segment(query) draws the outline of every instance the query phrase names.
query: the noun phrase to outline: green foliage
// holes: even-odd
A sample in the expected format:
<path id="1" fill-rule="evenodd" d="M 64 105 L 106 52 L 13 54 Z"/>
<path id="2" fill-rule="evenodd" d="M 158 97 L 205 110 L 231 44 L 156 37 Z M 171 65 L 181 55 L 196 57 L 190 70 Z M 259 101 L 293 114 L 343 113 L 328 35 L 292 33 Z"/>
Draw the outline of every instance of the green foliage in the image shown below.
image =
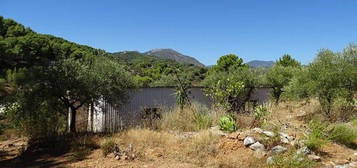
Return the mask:
<path id="1" fill-rule="evenodd" d="M 217 62 L 217 65 L 213 66 L 212 70 L 213 68 L 216 71 L 224 71 L 226 72 L 230 70 L 231 69 L 235 69 L 246 65 L 243 64 L 243 59 L 238 57 L 237 55 L 233 54 L 229 54 L 227 55 L 221 56 Z"/>
<path id="2" fill-rule="evenodd" d="M 212 124 L 212 116 L 211 116 L 206 112 L 199 112 L 194 114 L 194 121 L 196 124 L 197 131 L 198 130 L 200 130 L 209 128 Z"/>
<path id="3" fill-rule="evenodd" d="M 316 151 L 318 150 L 326 143 L 328 139 L 327 132 L 327 124 L 324 123 L 318 120 L 311 120 L 309 124 L 309 126 L 310 132 L 305 141 L 305 145 L 310 149 Z"/>
<path id="4" fill-rule="evenodd" d="M 297 71 L 291 80 L 288 86 L 284 87 L 284 91 L 283 95 L 288 98 L 293 100 L 308 99 L 311 94 L 311 90 L 309 77 L 308 68 L 304 67 L 302 69 Z"/>
<path id="5" fill-rule="evenodd" d="M 233 117 L 230 115 L 224 115 L 226 116 L 222 116 L 219 120 L 219 126 L 221 130 L 228 132 L 232 132 L 236 130 L 237 129 L 236 124 L 234 117 Z"/>
<path id="6" fill-rule="evenodd" d="M 250 94 L 254 89 L 256 85 L 256 79 L 254 75 L 253 71 L 243 64 L 241 59 L 234 55 L 225 55 L 227 56 L 222 56 L 215 66 L 210 69 L 206 78 L 203 83 L 207 87 L 206 91 L 209 96 L 213 98 L 216 103 L 222 106 L 229 111 L 239 112 L 243 109 L 244 105 L 249 99 Z"/>
<path id="7" fill-rule="evenodd" d="M 178 104 L 182 110 L 185 106 L 190 105 L 191 102 L 190 101 L 189 94 L 190 90 L 189 92 L 190 83 L 186 80 L 182 78 L 179 77 L 175 71 L 176 76 L 176 80 L 177 84 L 175 93 L 176 99 L 176 104 Z"/>
<path id="8" fill-rule="evenodd" d="M 106 140 L 101 146 L 102 153 L 105 158 L 108 154 L 109 154 L 114 152 L 117 145 L 113 140 Z"/>
<path id="9" fill-rule="evenodd" d="M 269 113 L 269 112 L 266 106 L 262 105 L 257 106 L 254 110 L 254 117 L 259 120 L 264 119 Z"/>
<path id="10" fill-rule="evenodd" d="M 192 105 L 186 106 L 182 109 L 178 107 L 173 109 L 172 110 L 165 113 L 163 113 L 163 115 L 160 121 L 160 127 L 165 130 L 169 130 L 190 131 L 196 131 L 210 128 L 212 126 L 215 115 L 214 112 L 207 108 L 206 106 L 194 103 L 190 104 Z"/>
<path id="11" fill-rule="evenodd" d="M 266 118 L 269 113 L 269 112 L 266 106 L 264 105 L 260 105 L 256 107 L 255 108 L 253 112 L 254 120 L 254 121 L 253 125 L 256 126 L 260 126 L 264 123 L 266 123 Z"/>
<path id="12" fill-rule="evenodd" d="M 23 134 L 31 138 L 36 139 L 44 137 L 49 137 L 59 135 L 65 132 L 65 127 L 66 117 L 60 103 L 59 104 L 55 98 L 47 97 L 40 97 L 35 95 L 39 92 L 27 93 L 21 92 L 17 92 L 15 96 L 17 101 L 14 103 L 9 103 L 5 105 L 5 112 L 7 117 L 11 123 L 13 127 L 19 130 Z"/>
<path id="13" fill-rule="evenodd" d="M 301 66 L 300 62 L 299 62 L 293 58 L 288 54 L 284 54 L 276 63 L 276 65 L 286 67 L 299 67 Z"/>
<path id="14" fill-rule="evenodd" d="M 336 124 L 331 132 L 330 137 L 333 141 L 334 141 L 338 143 L 343 144 L 347 146 L 353 146 L 357 137 L 357 130 L 348 126 L 345 124 Z"/>
<path id="15" fill-rule="evenodd" d="M 125 65 L 125 69 L 132 73 L 138 80 L 138 86 L 146 87 L 169 86 L 175 86 L 175 76 L 172 74 L 178 69 L 182 70 L 177 74 L 187 79 L 191 83 L 195 85 L 199 85 L 204 78 L 207 71 L 206 67 L 201 67 L 193 65 L 179 63 L 172 60 L 162 59 L 134 51 L 128 51 L 124 52 L 120 52 L 111 54 L 110 57 L 115 60 L 116 60 Z"/>
<path id="16" fill-rule="evenodd" d="M 324 112 L 327 116 L 331 116 L 332 108 L 337 99 L 344 99 L 349 102 L 352 103 L 356 93 L 357 89 L 356 77 L 357 73 L 357 46 L 352 44 L 344 49 L 342 53 L 336 53 L 326 49 L 322 50 L 318 53 L 316 58 L 308 67 L 304 69 L 293 78 L 290 85 L 287 89 L 291 97 L 299 98 L 312 97 L 317 97 Z"/>
<path id="17" fill-rule="evenodd" d="M 73 116 L 71 120 L 75 122 L 76 110 L 91 101 L 96 100 L 100 97 L 110 102 L 120 104 L 126 99 L 126 88 L 134 86 L 130 76 L 118 62 L 110 60 L 104 51 L 73 43 L 60 38 L 36 33 L 9 19 L 3 19 L 1 16 L 1 27 L 6 31 L 1 31 L 0 46 L 0 62 L 1 66 L 0 73 L 0 77 L 5 79 L 0 81 L 1 94 L 6 93 L 7 97 L 3 104 L 19 104 L 19 112 L 10 113 L 15 117 L 20 117 L 19 121 L 31 123 L 36 122 L 45 124 L 49 119 L 57 121 L 55 116 L 65 116 L 63 111 L 69 108 L 73 111 Z M 19 80 L 19 73 L 23 76 L 24 80 Z M 70 130 L 76 130 L 73 123 Z M 33 106 L 29 105 L 32 100 L 35 102 Z M 33 129 L 43 129 L 40 127 L 33 127 Z M 56 104 L 54 108 L 49 107 L 53 104 Z M 62 105 L 62 108 L 57 109 L 58 105 Z M 12 73 L 6 73 L 13 69 Z M 13 94 L 10 97 L 9 90 Z M 23 113 L 25 115 L 16 115 Z"/>
<path id="18" fill-rule="evenodd" d="M 297 155 L 295 150 L 290 150 L 290 151 L 273 156 L 273 164 L 268 166 L 268 167 L 275 168 L 311 168 L 316 166 L 316 163 L 312 161 L 305 156 L 301 154 L 302 155 Z"/>
<path id="19" fill-rule="evenodd" d="M 276 101 L 276 103 L 278 103 L 283 92 L 284 92 L 284 88 L 288 86 L 289 83 L 294 76 L 297 71 L 300 70 L 300 63 L 295 60 L 289 55 L 285 55 L 277 61 L 276 65 L 275 65 L 270 69 L 266 75 L 266 80 L 268 85 L 272 87 L 272 95 Z"/>

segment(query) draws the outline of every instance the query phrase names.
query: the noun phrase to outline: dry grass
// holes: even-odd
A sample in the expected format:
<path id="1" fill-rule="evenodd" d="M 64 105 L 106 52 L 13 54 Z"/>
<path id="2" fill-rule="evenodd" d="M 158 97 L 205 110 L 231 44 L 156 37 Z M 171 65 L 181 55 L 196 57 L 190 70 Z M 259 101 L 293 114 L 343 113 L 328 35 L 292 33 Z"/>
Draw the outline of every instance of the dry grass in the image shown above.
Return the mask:
<path id="1" fill-rule="evenodd" d="M 226 113 L 225 111 L 219 108 L 215 108 L 209 109 L 206 107 L 202 105 L 198 104 L 193 104 L 190 106 L 188 106 L 181 110 L 180 108 L 175 108 L 168 112 L 164 113 L 161 120 L 160 121 L 159 127 L 163 130 L 167 130 L 190 131 L 197 131 L 201 130 L 206 129 L 214 125 L 217 125 L 219 118 Z"/>
<path id="2" fill-rule="evenodd" d="M 218 152 L 217 144 L 219 141 L 219 136 L 209 131 L 201 131 L 201 132 L 192 138 L 189 142 L 186 147 L 185 152 L 187 155 L 187 159 L 191 160 L 196 164 L 200 166 L 203 166 L 207 164 L 210 159 L 211 158 L 216 156 Z"/>

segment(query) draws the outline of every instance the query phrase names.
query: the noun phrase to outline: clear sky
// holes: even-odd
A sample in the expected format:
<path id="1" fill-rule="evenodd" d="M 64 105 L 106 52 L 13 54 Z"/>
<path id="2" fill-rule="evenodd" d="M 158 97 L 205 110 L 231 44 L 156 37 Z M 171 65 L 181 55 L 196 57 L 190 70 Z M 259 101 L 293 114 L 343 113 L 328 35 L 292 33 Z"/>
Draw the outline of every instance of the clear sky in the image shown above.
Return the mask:
<path id="1" fill-rule="evenodd" d="M 127 50 L 135 50 L 143 52 L 155 48 L 172 48 L 184 54 L 192 56 L 207 65 L 214 64 L 219 57 L 228 53 L 235 53 L 246 61 L 255 60 L 277 60 L 283 53 L 288 53 L 305 64 L 311 62 L 320 48 L 328 48 L 338 52 L 350 43 L 357 43 L 357 0 L 238 0 L 107 0 L 0 0 L 0 15 L 14 19 L 40 33 L 50 34 L 62 37 L 68 40 L 113 52 Z"/>

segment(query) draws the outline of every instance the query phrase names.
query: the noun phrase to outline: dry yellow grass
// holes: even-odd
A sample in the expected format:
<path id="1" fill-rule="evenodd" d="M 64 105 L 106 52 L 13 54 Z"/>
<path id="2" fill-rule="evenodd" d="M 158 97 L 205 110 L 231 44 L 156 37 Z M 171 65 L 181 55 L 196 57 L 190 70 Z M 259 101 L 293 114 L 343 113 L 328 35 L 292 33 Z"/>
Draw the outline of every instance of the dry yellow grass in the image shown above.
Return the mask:
<path id="1" fill-rule="evenodd" d="M 222 115 L 226 114 L 226 111 L 221 108 L 217 108 L 213 107 L 214 108 L 210 109 L 202 105 L 193 103 L 192 105 L 188 106 L 181 110 L 180 108 L 175 108 L 163 114 L 162 118 L 159 122 L 159 128 L 163 130 L 167 130 L 190 131 L 196 131 L 209 128 L 210 126 L 217 125 L 219 119 Z"/>

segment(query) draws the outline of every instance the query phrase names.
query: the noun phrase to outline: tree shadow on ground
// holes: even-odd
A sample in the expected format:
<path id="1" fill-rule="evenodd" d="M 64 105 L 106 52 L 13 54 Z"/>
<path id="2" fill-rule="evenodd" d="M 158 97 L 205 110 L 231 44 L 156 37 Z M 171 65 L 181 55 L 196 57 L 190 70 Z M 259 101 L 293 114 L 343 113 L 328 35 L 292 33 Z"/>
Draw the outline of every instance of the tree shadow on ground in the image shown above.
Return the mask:
<path id="1" fill-rule="evenodd" d="M 27 149 L 16 157 L 9 159 L 0 161 L 0 168 L 11 168 L 28 167 L 32 168 L 49 167 L 59 167 L 66 164 L 77 161 L 85 159 L 89 155 L 90 155 L 92 150 L 99 148 L 99 147 L 92 139 L 91 135 L 82 134 L 80 135 L 67 135 L 52 137 L 48 137 L 30 141 Z M 0 155 L 7 155 L 7 152 L 0 152 Z"/>

